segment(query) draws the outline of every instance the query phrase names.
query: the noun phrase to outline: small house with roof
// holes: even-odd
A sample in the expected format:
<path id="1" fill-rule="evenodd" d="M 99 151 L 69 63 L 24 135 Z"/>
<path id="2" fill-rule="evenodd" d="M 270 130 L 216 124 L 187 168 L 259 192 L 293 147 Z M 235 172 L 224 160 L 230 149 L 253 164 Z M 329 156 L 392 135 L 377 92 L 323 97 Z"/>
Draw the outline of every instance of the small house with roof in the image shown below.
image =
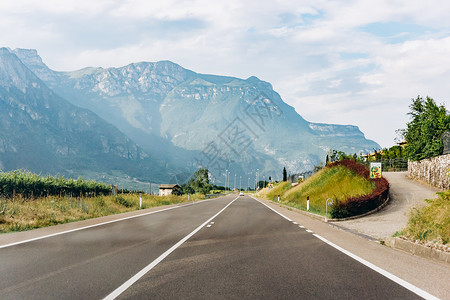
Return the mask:
<path id="1" fill-rule="evenodd" d="M 178 190 L 182 188 L 177 184 L 161 184 L 159 187 L 159 195 L 162 196 L 170 195 L 172 194 L 174 190 Z"/>

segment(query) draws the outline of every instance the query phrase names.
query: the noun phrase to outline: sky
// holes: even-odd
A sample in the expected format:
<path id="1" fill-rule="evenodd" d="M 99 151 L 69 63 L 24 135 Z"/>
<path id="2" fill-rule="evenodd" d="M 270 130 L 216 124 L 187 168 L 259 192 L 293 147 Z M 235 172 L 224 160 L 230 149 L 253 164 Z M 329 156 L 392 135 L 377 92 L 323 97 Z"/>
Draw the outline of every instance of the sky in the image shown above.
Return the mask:
<path id="1" fill-rule="evenodd" d="M 449 109 L 447 96 L 450 89 L 450 1 L 444 0 L 361 0 L 347 1 L 305 0 L 296 1 L 242 0 L 211 1 L 205 0 L 183 1 L 170 0 L 160 1 L 135 0 L 16 0 L 0 2 L 0 39 L 2 47 L 35 49 L 50 68 L 60 71 L 71 71 L 87 67 L 120 67 L 133 62 L 169 60 L 195 72 L 244 78 L 255 76 L 272 84 L 275 91 L 304 118 L 309 122 L 357 125 L 367 138 L 377 141 L 383 148 L 396 145 L 397 129 L 405 128 L 409 118 L 408 113 L 412 98 L 429 96 Z"/>

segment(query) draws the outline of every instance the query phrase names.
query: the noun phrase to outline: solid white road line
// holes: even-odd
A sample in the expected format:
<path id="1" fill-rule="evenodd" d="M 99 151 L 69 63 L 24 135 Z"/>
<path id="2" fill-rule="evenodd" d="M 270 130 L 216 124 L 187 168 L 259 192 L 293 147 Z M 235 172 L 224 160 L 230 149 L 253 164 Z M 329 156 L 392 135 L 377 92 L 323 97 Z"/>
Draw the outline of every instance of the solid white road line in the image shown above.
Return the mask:
<path id="1" fill-rule="evenodd" d="M 149 215 L 165 211 L 183 207 L 192 205 L 193 203 L 190 202 L 185 204 L 172 207 L 166 208 L 159 210 L 132 216 L 127 217 L 109 221 L 91 225 L 73 229 L 60 232 L 33 238 L 21 241 L 3 245 L 0 245 L 0 249 L 18 245 L 34 241 L 52 237 L 73 232 L 74 232 L 91 228 L 104 225 L 122 221 L 135 218 Z M 217 199 L 210 199 L 194 202 L 196 204 L 209 201 L 216 200 Z"/>
<path id="2" fill-rule="evenodd" d="M 440 299 L 419 288 L 392 274 L 387 271 L 380 268 L 369 262 L 350 252 L 331 242 L 317 234 L 312 235 L 316 237 L 331 246 L 359 262 L 400 285 L 420 296 L 425 299 L 434 300 L 438 300 Z M 270 209 L 286 219 L 293 221 L 288 218 L 279 212 L 270 207 L 264 203 L 253 197 L 252 198 L 264 205 L 270 208 Z M 313 232 L 309 230 L 305 231 Z"/>
<path id="3" fill-rule="evenodd" d="M 183 238 L 160 256 L 135 275 L 120 286 L 110 294 L 103 299 L 107 300 L 111 300 L 116 298 L 152 269 L 157 265 L 175 250 L 201 229 L 215 218 L 227 208 L 236 200 L 240 197 L 238 196 L 228 204 L 221 210 L 205 222 L 199 226 L 193 231 Z"/>
<path id="4" fill-rule="evenodd" d="M 257 201 L 271 210 L 284 218 L 289 221 L 291 222 L 293 221 L 289 218 L 285 216 L 279 212 L 272 208 L 266 204 L 262 202 L 256 198 L 252 196 L 249 196 L 253 199 Z"/>
<path id="5" fill-rule="evenodd" d="M 331 242 L 317 234 L 312 235 L 316 237 L 336 249 L 352 258 L 368 267 L 393 281 L 411 291 L 425 299 L 440 299 L 419 288 L 390 273 L 378 267 L 371 263 L 352 253 Z"/>

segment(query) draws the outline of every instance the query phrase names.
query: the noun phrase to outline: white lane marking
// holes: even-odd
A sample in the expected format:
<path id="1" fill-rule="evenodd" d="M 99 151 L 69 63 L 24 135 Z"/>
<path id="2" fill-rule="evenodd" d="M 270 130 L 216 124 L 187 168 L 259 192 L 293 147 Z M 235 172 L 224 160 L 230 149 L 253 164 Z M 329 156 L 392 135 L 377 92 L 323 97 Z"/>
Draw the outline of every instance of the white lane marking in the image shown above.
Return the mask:
<path id="1" fill-rule="evenodd" d="M 205 227 L 209 227 L 208 228 L 212 226 L 211 224 L 210 224 Z"/>
<path id="2" fill-rule="evenodd" d="M 297 222 L 293 222 L 293 224 L 298 225 L 298 223 Z"/>
<path id="3" fill-rule="evenodd" d="M 306 228 L 304 226 L 300 225 L 298 226 L 301 228 Z"/>
<path id="4" fill-rule="evenodd" d="M 201 229 L 212 220 L 215 218 L 227 208 L 236 200 L 240 197 L 236 197 L 235 199 L 228 204 L 222 209 L 217 213 L 205 222 L 199 226 L 193 231 L 187 235 L 157 258 L 143 269 L 120 286 L 110 294 L 103 299 L 105 300 L 113 300 L 121 294 L 152 269 L 157 265 L 175 250 Z"/>
<path id="5" fill-rule="evenodd" d="M 210 224 L 214 224 L 216 222 L 210 222 Z"/>
<path id="6" fill-rule="evenodd" d="M 370 268 L 400 285 L 404 287 L 425 299 L 436 300 L 440 299 L 419 288 L 392 274 L 376 266 L 369 262 L 346 250 L 338 246 L 317 234 L 312 235 L 333 247 L 338 250 Z M 251 196 L 255 200 L 266 206 L 281 216 L 290 221 L 293 221 L 288 218 L 257 199 Z M 305 227 L 299 226 L 303 228 Z"/>
<path id="7" fill-rule="evenodd" d="M 369 262 L 350 252 L 340 247 L 324 238 L 317 234 L 312 235 L 316 237 L 322 241 L 328 244 L 336 249 L 352 258 L 368 267 L 393 281 L 411 291 L 425 299 L 440 299 L 419 288 L 392 274 L 383 269 L 380 268 Z"/>
<path id="8" fill-rule="evenodd" d="M 191 202 L 182 205 L 166 208 L 159 210 L 132 216 L 122 218 L 91 225 L 64 231 L 52 234 L 46 235 L 25 240 L 4 245 L 0 245 L 0 249 L 18 245 L 34 241 L 52 237 L 65 234 L 74 232 L 87 229 L 104 225 L 122 221 L 135 218 L 149 215 L 169 210 L 183 207 L 192 205 L 193 203 Z M 217 200 L 215 199 L 205 199 L 207 200 L 202 200 L 194 203 L 195 204 L 210 201 Z"/>
<path id="9" fill-rule="evenodd" d="M 249 196 L 258 202 L 264 205 L 273 211 L 287 220 L 291 222 L 293 221 L 289 218 L 285 216 L 279 212 L 272 208 L 266 204 L 260 201 L 254 197 L 253 196 Z"/>
<path id="10" fill-rule="evenodd" d="M 313 231 L 307 229 L 306 232 L 312 233 Z"/>

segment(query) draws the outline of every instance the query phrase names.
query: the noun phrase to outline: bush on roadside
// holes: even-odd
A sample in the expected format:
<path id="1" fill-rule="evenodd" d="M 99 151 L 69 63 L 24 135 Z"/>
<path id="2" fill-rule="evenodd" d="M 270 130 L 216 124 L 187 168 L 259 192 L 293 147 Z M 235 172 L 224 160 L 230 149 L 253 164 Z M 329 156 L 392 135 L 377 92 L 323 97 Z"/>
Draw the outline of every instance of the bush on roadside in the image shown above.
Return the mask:
<path id="1" fill-rule="evenodd" d="M 430 204 L 419 209 L 412 209 L 410 215 L 407 227 L 402 232 L 403 235 L 408 238 L 414 240 L 435 242 L 436 243 L 441 243 L 445 245 L 450 242 L 450 191 L 445 192 L 439 193 L 438 192 L 439 198 L 430 200 L 425 200 Z"/>
<path id="2" fill-rule="evenodd" d="M 331 214 L 332 218 L 344 218 L 363 214 L 377 208 L 378 207 L 385 202 L 389 194 L 389 184 L 385 178 L 380 178 L 378 179 L 372 179 L 375 184 L 375 189 L 371 194 L 354 197 L 348 199 L 342 202 L 338 202 L 334 203 L 331 209 Z M 369 179 L 370 172 L 365 166 L 351 160 L 343 160 L 329 164 L 327 168 L 335 166 L 344 166 L 362 177 Z"/>

